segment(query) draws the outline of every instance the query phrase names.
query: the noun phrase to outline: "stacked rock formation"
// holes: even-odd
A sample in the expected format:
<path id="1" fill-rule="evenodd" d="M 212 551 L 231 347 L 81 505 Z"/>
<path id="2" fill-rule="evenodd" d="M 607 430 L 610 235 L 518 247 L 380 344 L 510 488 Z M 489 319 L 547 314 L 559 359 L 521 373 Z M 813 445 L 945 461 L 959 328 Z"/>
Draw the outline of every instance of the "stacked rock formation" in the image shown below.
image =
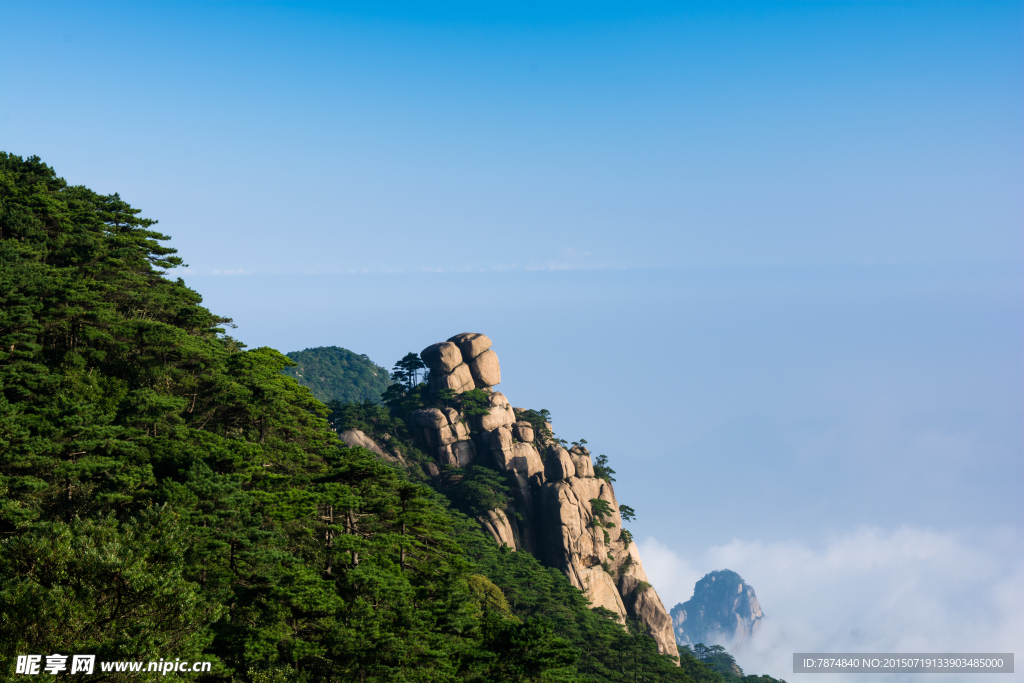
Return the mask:
<path id="1" fill-rule="evenodd" d="M 450 408 L 439 409 L 433 408 L 414 411 L 409 417 L 417 441 L 431 452 L 440 464 L 463 467 L 471 463 L 476 458 L 476 448 L 471 438 L 467 422 L 457 410 Z"/>
<path id="2" fill-rule="evenodd" d="M 753 587 L 748 584 L 735 572 L 726 569 L 712 572 L 706 575 L 696 583 L 693 597 L 686 602 L 676 605 L 671 612 L 676 638 L 680 644 L 693 645 L 697 643 L 726 645 L 731 648 L 741 646 L 749 640 L 757 630 L 763 618 L 763 613 Z"/>
<path id="3" fill-rule="evenodd" d="M 479 458 L 506 474 L 514 499 L 506 510 L 493 510 L 478 519 L 482 526 L 499 543 L 516 550 L 530 552 L 545 564 L 559 569 L 596 605 L 612 611 L 623 624 L 628 616 L 638 618 L 657 642 L 661 653 L 677 656 L 671 618 L 648 580 L 636 546 L 623 531 L 612 483 L 596 477 L 590 453 L 580 445 L 567 450 L 551 436 L 551 424 L 545 424 L 540 434 L 531 422 L 518 418 L 523 409 L 513 409 L 504 395 L 492 389 L 501 379 L 498 357 L 491 348 L 491 340 L 482 334 L 464 333 L 425 348 L 420 355 L 430 371 L 427 384 L 434 395 L 446 389 L 459 393 L 478 388 L 488 395 L 487 414 L 468 416 L 453 408 L 429 408 L 415 411 L 408 416 L 418 445 L 434 456 L 438 465 L 465 467 Z M 437 465 L 427 467 L 433 476 L 438 473 Z"/>
<path id="4" fill-rule="evenodd" d="M 447 388 L 459 393 L 475 388 L 489 388 L 500 383 L 500 371 L 498 359 L 494 351 L 490 350 L 491 340 L 484 335 L 476 333 L 463 333 L 453 337 L 446 341 L 428 347 L 420 354 L 421 358 L 431 371 L 430 378 L 431 390 L 436 391 L 443 388 Z"/>

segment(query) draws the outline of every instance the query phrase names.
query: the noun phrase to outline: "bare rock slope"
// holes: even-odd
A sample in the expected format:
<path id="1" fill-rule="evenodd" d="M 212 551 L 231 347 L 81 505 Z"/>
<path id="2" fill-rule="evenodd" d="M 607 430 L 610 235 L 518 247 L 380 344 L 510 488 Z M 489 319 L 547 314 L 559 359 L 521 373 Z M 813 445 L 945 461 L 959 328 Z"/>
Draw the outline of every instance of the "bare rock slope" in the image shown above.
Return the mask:
<path id="1" fill-rule="evenodd" d="M 612 611 L 623 624 L 628 617 L 637 618 L 657 642 L 660 653 L 677 656 L 672 620 L 648 579 L 635 543 L 624 529 L 612 483 L 596 477 L 591 455 L 585 447 L 575 446 L 568 451 L 552 437 L 549 423 L 537 432 L 536 425 L 521 418 L 503 394 L 493 389 L 501 380 L 499 361 L 489 338 L 479 333 L 463 333 L 424 349 L 420 356 L 430 370 L 428 384 L 434 396 L 446 389 L 458 393 L 478 388 L 487 394 L 486 414 L 469 416 L 453 408 L 431 408 L 414 411 L 409 418 L 417 444 L 433 455 L 438 464 L 465 467 L 481 458 L 507 475 L 515 501 L 505 510 L 493 510 L 478 520 L 497 542 L 516 550 L 529 552 L 547 565 L 560 569 L 596 605 Z"/>

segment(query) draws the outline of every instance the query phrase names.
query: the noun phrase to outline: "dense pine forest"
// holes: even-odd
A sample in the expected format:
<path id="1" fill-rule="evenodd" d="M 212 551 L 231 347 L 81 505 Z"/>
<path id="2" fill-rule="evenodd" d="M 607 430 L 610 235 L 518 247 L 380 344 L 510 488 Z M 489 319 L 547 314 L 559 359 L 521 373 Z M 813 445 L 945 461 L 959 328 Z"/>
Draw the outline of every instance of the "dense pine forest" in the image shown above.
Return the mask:
<path id="1" fill-rule="evenodd" d="M 286 372 L 296 362 L 270 348 L 249 349 L 228 334 L 230 320 L 205 309 L 200 295 L 167 273 L 183 263 L 153 224 L 117 195 L 104 196 L 66 182 L 41 160 L 0 154 L 0 671 L 11 680 L 16 654 L 91 653 L 101 660 L 204 659 L 214 662 L 211 673 L 161 676 L 256 683 L 294 681 L 681 681 L 765 680 L 705 664 L 687 649 L 678 668 L 637 628 L 625 628 L 593 609 L 562 575 L 523 552 L 510 552 L 483 535 L 469 514 L 503 494 L 501 480 L 485 468 L 432 485 L 417 469 L 388 465 L 367 449 L 344 446 L 336 431 L 348 425 L 389 438 L 417 460 L 401 419 L 402 401 L 323 402 Z M 147 675 L 96 671 L 88 680 L 139 680 Z"/>

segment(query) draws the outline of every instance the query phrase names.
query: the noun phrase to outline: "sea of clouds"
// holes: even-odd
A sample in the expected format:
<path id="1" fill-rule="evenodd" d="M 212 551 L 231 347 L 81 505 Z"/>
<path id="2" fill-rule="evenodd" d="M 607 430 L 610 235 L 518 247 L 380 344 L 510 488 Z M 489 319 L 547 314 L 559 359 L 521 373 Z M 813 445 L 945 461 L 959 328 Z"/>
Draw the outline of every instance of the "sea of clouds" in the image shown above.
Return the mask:
<path id="1" fill-rule="evenodd" d="M 818 544 L 798 540 L 771 542 L 736 539 L 698 554 L 685 554 L 649 537 L 638 543 L 646 570 L 667 609 L 692 597 L 694 583 L 709 571 L 726 568 L 737 572 L 754 588 L 766 616 L 761 627 L 747 646 L 730 649 L 746 673 L 771 675 L 792 682 L 903 681 L 927 679 L 928 683 L 969 680 L 1024 681 L 1020 663 L 1013 674 L 911 674 L 876 676 L 872 674 L 793 674 L 793 652 L 870 653 L 1021 652 L 1024 644 L 1024 551 L 1020 532 L 1009 527 L 981 532 L 946 532 L 905 526 L 889 529 L 862 527 L 837 534 Z"/>

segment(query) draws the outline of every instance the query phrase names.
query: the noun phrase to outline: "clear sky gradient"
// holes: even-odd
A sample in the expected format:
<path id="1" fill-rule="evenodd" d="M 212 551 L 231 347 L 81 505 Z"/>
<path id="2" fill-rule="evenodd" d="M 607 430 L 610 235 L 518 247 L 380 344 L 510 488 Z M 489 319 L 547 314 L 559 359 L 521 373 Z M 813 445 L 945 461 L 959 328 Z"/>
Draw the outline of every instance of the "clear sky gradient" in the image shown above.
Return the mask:
<path id="1" fill-rule="evenodd" d="M 1024 2 L 749 2 L 639 4 L 81 3 L 0 3 L 0 150 L 41 157 L 71 182 L 122 196 L 159 222 L 190 267 L 180 272 L 216 312 L 234 317 L 244 343 L 289 351 L 318 345 L 343 345 L 388 366 L 404 354 L 463 331 L 486 332 L 502 360 L 503 389 L 514 405 L 551 409 L 559 436 L 585 439 L 618 470 L 618 496 L 640 513 L 634 526 L 654 582 L 669 606 L 688 598 L 697 577 L 726 563 L 753 585 L 774 625 L 744 667 L 803 682 L 769 653 L 899 645 L 926 651 L 1015 648 L 1024 636 L 1024 497 Z"/>

